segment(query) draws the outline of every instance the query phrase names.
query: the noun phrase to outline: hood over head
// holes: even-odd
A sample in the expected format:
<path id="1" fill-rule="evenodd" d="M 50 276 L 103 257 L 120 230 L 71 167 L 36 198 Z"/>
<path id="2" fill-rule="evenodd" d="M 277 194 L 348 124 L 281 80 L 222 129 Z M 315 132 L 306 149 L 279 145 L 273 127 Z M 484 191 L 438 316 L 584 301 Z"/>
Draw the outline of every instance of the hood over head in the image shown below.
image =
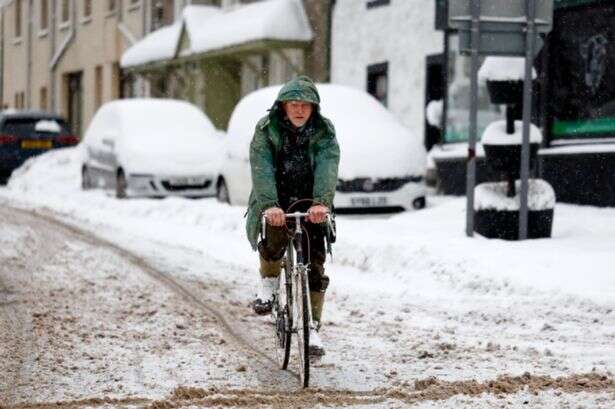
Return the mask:
<path id="1" fill-rule="evenodd" d="M 280 90 L 276 100 L 270 111 L 270 117 L 280 112 L 283 112 L 281 104 L 288 101 L 298 101 L 310 103 L 314 105 L 314 112 L 320 114 L 320 96 L 313 80 L 307 76 L 302 75 L 287 82 Z"/>

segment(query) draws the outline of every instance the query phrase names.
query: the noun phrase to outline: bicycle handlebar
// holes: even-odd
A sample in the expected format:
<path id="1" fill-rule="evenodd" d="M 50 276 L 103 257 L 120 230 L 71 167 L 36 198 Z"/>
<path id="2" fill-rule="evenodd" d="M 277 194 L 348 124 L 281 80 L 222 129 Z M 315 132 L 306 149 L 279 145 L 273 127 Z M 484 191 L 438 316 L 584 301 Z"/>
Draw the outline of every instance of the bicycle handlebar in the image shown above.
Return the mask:
<path id="1" fill-rule="evenodd" d="M 285 213 L 284 215 L 286 219 L 295 219 L 296 221 L 300 221 L 300 219 L 309 216 L 308 212 L 296 212 L 292 213 Z M 267 216 L 264 213 L 262 216 L 262 235 L 265 239 L 266 235 Z M 333 229 L 333 226 L 330 212 L 327 212 L 326 221 L 330 229 Z"/>

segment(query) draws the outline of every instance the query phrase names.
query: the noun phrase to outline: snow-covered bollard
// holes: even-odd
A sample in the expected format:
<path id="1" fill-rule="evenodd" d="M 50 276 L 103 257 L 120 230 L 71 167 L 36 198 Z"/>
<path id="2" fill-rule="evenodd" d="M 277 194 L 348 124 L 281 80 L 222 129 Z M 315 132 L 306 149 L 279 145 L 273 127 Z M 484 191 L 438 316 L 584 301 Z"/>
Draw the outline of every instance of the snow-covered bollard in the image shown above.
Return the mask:
<path id="1" fill-rule="evenodd" d="M 508 126 L 506 120 L 492 122 L 485 130 L 481 139 L 485 152 L 487 163 L 494 171 L 503 173 L 507 175 L 509 189 L 508 194 L 511 197 L 515 195 L 514 182 L 520 175 L 521 156 L 522 144 L 522 134 L 523 122 L 518 120 L 513 122 L 513 133 L 508 133 Z M 530 124 L 530 164 L 535 163 L 538 150 L 542 141 L 542 134 L 540 130 L 537 126 Z"/>
<path id="2" fill-rule="evenodd" d="M 485 152 L 487 166 L 503 175 L 506 181 L 479 184 L 475 189 L 474 230 L 485 237 L 509 240 L 517 240 L 519 236 L 520 198 L 518 194 L 520 183 L 517 179 L 520 175 L 523 138 L 523 121 L 517 120 L 521 118 L 525 69 L 525 59 L 517 57 L 488 57 L 479 71 L 479 77 L 486 81 L 492 104 L 507 104 L 506 120 L 492 122 L 485 130 L 481 139 Z M 544 180 L 537 179 L 529 181 L 528 202 L 528 238 L 546 238 L 551 237 L 555 196 L 553 188 Z M 542 133 L 538 127 L 530 123 L 529 147 L 530 151 L 530 170 L 535 163 L 538 150 L 542 141 Z M 533 70 L 531 78 L 536 78 L 536 74 Z"/>
<path id="3" fill-rule="evenodd" d="M 474 222 L 476 232 L 487 238 L 497 238 L 507 240 L 518 240 L 520 197 L 519 193 L 512 197 L 507 197 L 507 182 L 490 182 L 478 185 L 475 189 Z M 528 238 L 551 238 L 555 201 L 556 203 L 555 193 L 551 185 L 542 179 L 531 179 L 529 183 L 528 200 Z M 520 181 L 515 181 L 517 193 L 520 187 Z"/>
<path id="4" fill-rule="evenodd" d="M 523 84 L 525 76 L 525 58 L 521 57 L 487 57 L 479 70 L 479 79 L 486 82 L 492 104 L 520 104 L 523 98 Z M 532 71 L 532 78 L 536 79 L 536 73 L 534 69 Z"/>

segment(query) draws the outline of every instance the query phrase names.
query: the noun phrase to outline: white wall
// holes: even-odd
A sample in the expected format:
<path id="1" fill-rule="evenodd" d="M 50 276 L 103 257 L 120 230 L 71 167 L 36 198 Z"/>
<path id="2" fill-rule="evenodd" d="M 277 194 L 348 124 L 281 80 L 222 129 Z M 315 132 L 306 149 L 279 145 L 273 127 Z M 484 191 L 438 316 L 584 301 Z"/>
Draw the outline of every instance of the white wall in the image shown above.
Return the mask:
<path id="1" fill-rule="evenodd" d="M 388 107 L 402 123 L 411 128 L 417 137 L 422 137 L 424 121 L 425 56 L 431 54 L 443 52 L 443 34 L 435 30 L 435 5 L 433 0 L 391 0 L 390 4 L 370 9 L 366 8 L 367 0 L 338 0 L 333 14 L 332 51 L 332 82 L 367 90 L 367 69 L 369 65 L 388 61 L 389 67 Z"/>

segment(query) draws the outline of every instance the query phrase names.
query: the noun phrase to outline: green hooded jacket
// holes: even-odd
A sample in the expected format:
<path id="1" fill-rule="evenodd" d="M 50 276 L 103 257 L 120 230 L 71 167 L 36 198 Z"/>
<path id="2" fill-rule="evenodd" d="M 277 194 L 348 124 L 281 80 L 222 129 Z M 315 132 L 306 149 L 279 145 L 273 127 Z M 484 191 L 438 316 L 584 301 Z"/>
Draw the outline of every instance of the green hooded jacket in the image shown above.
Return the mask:
<path id="1" fill-rule="evenodd" d="M 309 141 L 309 154 L 314 174 L 313 200 L 322 203 L 330 209 L 333 202 L 337 180 L 340 151 L 335 135 L 335 130 L 332 122 L 320 114 L 320 97 L 313 81 L 304 75 L 290 81 L 281 89 L 275 102 L 268 115 L 263 118 L 257 123 L 255 131 L 250 147 L 250 158 L 252 181 L 252 191 L 250 195 L 247 215 L 246 232 L 253 249 L 256 250 L 261 224 L 262 213 L 270 207 L 279 206 L 275 177 L 276 159 L 283 143 L 279 120 L 282 101 L 302 101 L 314 104 L 313 119 L 316 130 Z"/>

